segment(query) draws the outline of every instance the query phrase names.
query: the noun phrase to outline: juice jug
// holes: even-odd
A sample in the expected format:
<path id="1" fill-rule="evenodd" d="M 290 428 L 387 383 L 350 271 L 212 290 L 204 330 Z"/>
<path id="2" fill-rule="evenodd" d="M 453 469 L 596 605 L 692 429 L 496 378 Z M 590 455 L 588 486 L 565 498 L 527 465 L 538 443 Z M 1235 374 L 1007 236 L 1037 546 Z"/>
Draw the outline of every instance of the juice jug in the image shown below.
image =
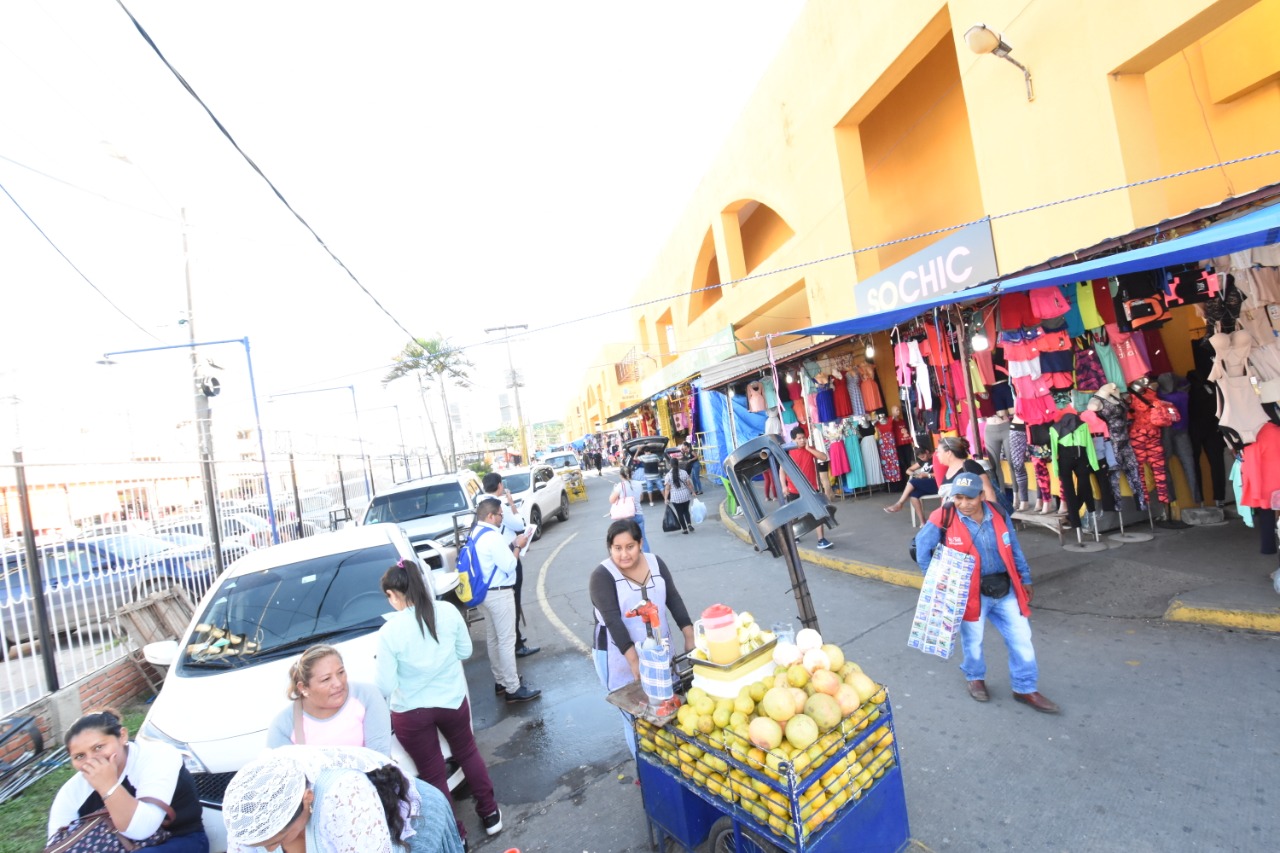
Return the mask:
<path id="1" fill-rule="evenodd" d="M 721 604 L 715 604 L 703 611 L 702 618 L 695 623 L 695 634 L 699 645 L 704 647 L 711 663 L 728 664 L 738 659 L 741 655 L 737 634 L 734 611 L 728 606 Z"/>

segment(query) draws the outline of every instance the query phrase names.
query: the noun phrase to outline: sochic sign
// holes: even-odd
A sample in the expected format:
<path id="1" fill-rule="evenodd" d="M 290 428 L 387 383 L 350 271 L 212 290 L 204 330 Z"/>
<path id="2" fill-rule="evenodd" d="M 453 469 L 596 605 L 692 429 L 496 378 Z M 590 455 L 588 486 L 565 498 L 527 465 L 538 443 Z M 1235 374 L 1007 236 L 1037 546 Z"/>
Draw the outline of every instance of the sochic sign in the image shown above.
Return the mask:
<path id="1" fill-rule="evenodd" d="M 936 295 L 963 289 L 994 278 L 998 275 L 994 246 L 989 220 L 984 220 L 949 233 L 926 248 L 854 286 L 856 316 L 867 316 L 909 306 Z"/>

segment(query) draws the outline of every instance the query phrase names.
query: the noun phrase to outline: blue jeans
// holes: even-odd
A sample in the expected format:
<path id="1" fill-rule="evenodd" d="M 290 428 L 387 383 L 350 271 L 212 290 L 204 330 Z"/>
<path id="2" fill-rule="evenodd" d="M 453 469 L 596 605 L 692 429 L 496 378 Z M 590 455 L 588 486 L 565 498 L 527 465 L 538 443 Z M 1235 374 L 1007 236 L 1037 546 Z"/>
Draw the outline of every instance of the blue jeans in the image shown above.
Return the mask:
<path id="1" fill-rule="evenodd" d="M 150 851 L 157 851 L 157 853 L 209 853 L 210 843 L 205 832 L 201 830 L 197 832 L 175 837 L 161 844 L 145 848 Z"/>
<path id="2" fill-rule="evenodd" d="M 645 522 L 645 517 L 643 513 L 642 508 L 638 502 L 635 507 L 637 511 L 634 519 L 640 527 L 642 540 L 642 551 L 646 553 L 651 553 L 651 549 L 649 543 L 646 533 Z"/>
<path id="3" fill-rule="evenodd" d="M 986 666 L 982 649 L 985 621 L 989 619 L 1001 633 L 1008 648 L 1010 675 L 1012 690 L 1017 693 L 1031 693 L 1037 691 L 1038 673 L 1029 620 L 1020 613 L 1016 594 L 1012 590 L 1002 598 L 996 599 L 981 595 L 981 616 L 974 622 L 962 621 L 960 632 L 963 649 L 963 659 L 960 667 L 967 680 L 983 680 L 986 676 Z"/>
<path id="4" fill-rule="evenodd" d="M 700 479 L 700 473 L 701 463 L 697 460 L 693 460 L 688 467 L 688 473 L 692 481 L 694 492 L 699 494 L 703 491 Z"/>
<path id="5" fill-rule="evenodd" d="M 608 652 L 604 650 L 593 649 L 593 659 L 598 677 L 608 693 Z M 622 718 L 626 742 L 633 759 L 636 757 L 637 747 L 634 726 L 631 718 L 619 708 L 618 712 Z"/>

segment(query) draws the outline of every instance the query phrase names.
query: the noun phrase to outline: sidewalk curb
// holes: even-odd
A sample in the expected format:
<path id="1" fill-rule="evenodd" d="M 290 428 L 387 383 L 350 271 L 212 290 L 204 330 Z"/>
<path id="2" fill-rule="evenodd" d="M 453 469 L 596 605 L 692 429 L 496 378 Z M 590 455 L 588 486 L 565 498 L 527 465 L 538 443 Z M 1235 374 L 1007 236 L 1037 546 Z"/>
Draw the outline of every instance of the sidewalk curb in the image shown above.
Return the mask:
<path id="1" fill-rule="evenodd" d="M 1186 603 L 1181 597 L 1172 599 L 1161 621 L 1201 625 L 1263 633 L 1280 634 L 1280 611 L 1242 610 L 1208 607 Z M 905 587 L 921 589 L 923 577 L 918 573 L 895 568 L 839 558 L 811 549 L 800 549 L 801 558 L 809 563 L 853 575 Z M 754 542 L 744 527 L 728 515 L 725 502 L 720 502 L 719 511 L 722 524 L 735 536 L 754 547 Z"/>

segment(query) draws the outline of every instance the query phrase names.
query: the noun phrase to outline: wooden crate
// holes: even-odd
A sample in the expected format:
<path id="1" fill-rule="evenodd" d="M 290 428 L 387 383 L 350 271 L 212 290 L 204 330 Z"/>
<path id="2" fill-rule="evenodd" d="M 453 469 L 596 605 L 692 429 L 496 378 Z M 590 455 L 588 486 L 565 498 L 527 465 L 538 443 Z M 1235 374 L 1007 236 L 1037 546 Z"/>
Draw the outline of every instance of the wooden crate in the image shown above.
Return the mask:
<path id="1" fill-rule="evenodd" d="M 118 611 L 120 622 L 137 648 L 141 648 L 150 643 L 165 640 L 176 640 L 181 636 L 194 615 L 194 606 L 184 591 L 176 586 L 166 590 L 154 593 L 122 607 Z"/>

